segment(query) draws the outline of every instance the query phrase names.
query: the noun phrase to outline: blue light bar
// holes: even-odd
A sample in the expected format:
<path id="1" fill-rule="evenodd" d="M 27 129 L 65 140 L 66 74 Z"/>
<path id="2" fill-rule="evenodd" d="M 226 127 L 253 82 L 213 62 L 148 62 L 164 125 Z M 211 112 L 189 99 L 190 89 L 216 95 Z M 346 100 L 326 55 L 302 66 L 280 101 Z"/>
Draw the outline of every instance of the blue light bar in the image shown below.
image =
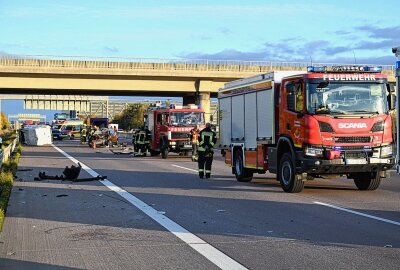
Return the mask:
<path id="1" fill-rule="evenodd" d="M 364 71 L 377 72 L 381 72 L 382 70 L 382 66 L 365 66 L 364 69 Z"/>
<path id="2" fill-rule="evenodd" d="M 312 66 L 308 66 L 307 68 L 307 72 L 326 72 L 327 68 L 326 66 L 318 67 Z"/>
<path id="3" fill-rule="evenodd" d="M 377 67 L 373 67 L 373 71 L 377 72 L 381 72 L 382 70 L 382 66 L 375 66 Z"/>
<path id="4" fill-rule="evenodd" d="M 396 69 L 400 69 L 400 61 L 397 61 L 396 64 Z"/>

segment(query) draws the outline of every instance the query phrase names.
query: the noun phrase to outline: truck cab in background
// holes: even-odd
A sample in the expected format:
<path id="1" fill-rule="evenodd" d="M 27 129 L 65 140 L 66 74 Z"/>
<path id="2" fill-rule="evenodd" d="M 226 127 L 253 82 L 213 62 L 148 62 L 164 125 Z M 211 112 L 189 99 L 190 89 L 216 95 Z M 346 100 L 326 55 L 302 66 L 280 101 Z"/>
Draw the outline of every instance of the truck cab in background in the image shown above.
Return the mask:
<path id="1" fill-rule="evenodd" d="M 188 155 L 192 151 L 192 147 L 189 135 L 191 129 L 196 125 L 198 125 L 200 130 L 205 127 L 205 122 L 204 111 L 195 105 L 183 106 L 178 106 L 172 105 L 169 107 L 159 107 L 151 108 L 145 112 L 144 119 L 145 117 L 145 130 L 149 132 L 150 136 L 150 154 L 153 156 L 161 154 L 163 159 L 167 159 L 169 151 L 184 155 Z"/>

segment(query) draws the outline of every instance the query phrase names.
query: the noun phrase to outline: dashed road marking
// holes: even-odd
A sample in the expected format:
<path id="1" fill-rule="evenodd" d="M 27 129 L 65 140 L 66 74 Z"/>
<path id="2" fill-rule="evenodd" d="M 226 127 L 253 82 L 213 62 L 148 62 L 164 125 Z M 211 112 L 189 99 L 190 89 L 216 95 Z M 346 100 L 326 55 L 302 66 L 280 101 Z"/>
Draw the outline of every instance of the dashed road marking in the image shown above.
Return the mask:
<path id="1" fill-rule="evenodd" d="M 395 225 L 400 226 L 400 222 L 395 221 L 371 215 L 356 211 L 341 207 L 340 207 L 326 203 L 321 202 L 317 201 L 314 201 L 313 203 L 324 206 L 328 207 L 342 211 L 357 215 L 372 219 Z"/>
<path id="2" fill-rule="evenodd" d="M 188 168 L 173 164 L 171 166 L 183 169 L 190 171 L 196 172 L 196 173 L 199 171 L 192 169 Z"/>
<path id="3" fill-rule="evenodd" d="M 356 211 L 341 207 L 340 207 L 330 204 L 317 201 L 313 201 L 314 204 L 316 204 L 328 207 L 346 212 L 357 215 L 372 219 L 391 224 L 400 226 L 400 222 L 395 221 L 371 215 Z M 172 164 L 172 166 L 183 169 L 195 172 L 197 172 L 197 171 L 192 169 Z"/>

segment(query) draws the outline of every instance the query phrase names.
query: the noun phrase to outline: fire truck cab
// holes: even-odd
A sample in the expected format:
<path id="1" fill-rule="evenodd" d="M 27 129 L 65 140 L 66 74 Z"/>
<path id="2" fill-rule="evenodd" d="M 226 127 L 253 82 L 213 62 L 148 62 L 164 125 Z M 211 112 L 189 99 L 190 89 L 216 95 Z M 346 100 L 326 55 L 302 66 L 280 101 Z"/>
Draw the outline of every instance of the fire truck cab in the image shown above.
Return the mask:
<path id="1" fill-rule="evenodd" d="M 166 108 L 159 107 L 151 108 L 145 112 L 145 129 L 147 129 L 151 136 L 150 149 L 150 154 L 153 156 L 161 154 L 163 159 L 167 158 L 169 152 L 179 153 L 181 155 L 188 155 L 192 150 L 192 146 L 189 135 L 192 128 L 197 124 L 200 130 L 205 127 L 205 122 L 204 111 L 196 105 L 184 106 L 171 105 L 170 107 Z"/>

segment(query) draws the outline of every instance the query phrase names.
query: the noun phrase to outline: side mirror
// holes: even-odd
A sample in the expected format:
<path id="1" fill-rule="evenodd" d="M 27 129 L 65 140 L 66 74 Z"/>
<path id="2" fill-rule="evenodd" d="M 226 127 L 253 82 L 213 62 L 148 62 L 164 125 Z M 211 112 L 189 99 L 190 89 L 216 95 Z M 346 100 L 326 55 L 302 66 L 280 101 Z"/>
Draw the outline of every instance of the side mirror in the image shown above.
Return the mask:
<path id="1" fill-rule="evenodd" d="M 213 122 L 213 118 L 214 119 L 212 114 L 211 116 L 210 114 L 210 122 Z"/>
<path id="2" fill-rule="evenodd" d="M 392 110 L 396 108 L 396 95 L 394 94 L 389 94 L 388 97 L 389 109 Z"/>

